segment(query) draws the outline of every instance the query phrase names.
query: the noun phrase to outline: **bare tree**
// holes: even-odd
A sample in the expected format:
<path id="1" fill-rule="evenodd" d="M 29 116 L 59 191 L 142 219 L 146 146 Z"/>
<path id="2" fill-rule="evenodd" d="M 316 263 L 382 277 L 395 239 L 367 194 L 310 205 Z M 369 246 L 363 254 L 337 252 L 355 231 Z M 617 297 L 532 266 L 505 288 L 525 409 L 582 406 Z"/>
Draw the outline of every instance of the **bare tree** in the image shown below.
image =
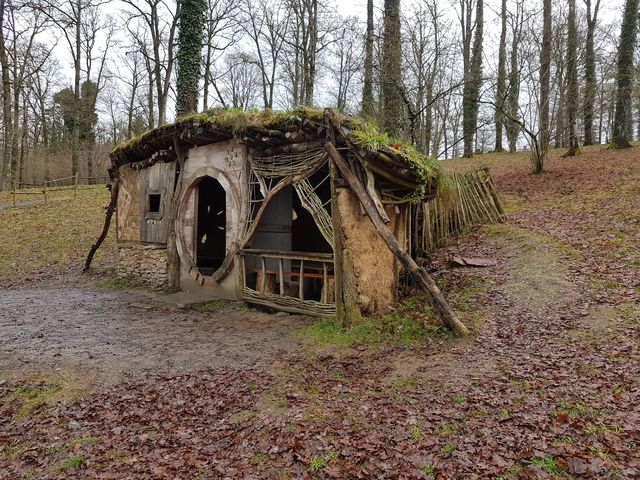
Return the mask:
<path id="1" fill-rule="evenodd" d="M 507 0 L 502 0 L 500 17 L 501 21 L 501 31 L 498 55 L 498 65 L 496 89 L 496 104 L 500 106 L 504 104 L 506 100 L 506 47 L 507 25 Z M 495 113 L 495 145 L 494 150 L 497 152 L 503 152 L 503 117 L 501 108 L 496 108 Z"/>
<path id="2" fill-rule="evenodd" d="M 540 56 L 540 93 L 539 116 L 539 140 L 537 148 L 533 153 L 532 158 L 533 173 L 538 174 L 542 173 L 544 169 L 544 164 L 548 150 L 549 142 L 549 109 L 551 57 L 552 11 L 551 0 L 544 0 L 543 5 L 543 31 L 542 44 Z"/>
<path id="3" fill-rule="evenodd" d="M 462 23 L 465 65 L 464 70 L 463 105 L 463 123 L 464 151 L 463 156 L 472 157 L 474 153 L 474 139 L 478 124 L 479 99 L 482 82 L 482 60 L 484 20 L 483 11 L 483 0 L 476 0 L 476 10 L 475 19 L 472 24 L 470 11 L 472 0 L 461 0 L 462 13 L 460 17 Z M 471 39 L 473 33 L 473 48 L 469 51 Z"/>
<path id="4" fill-rule="evenodd" d="M 282 4 L 270 2 L 263 0 L 246 0 L 242 7 L 243 20 L 241 25 L 253 47 L 254 55 L 246 57 L 247 61 L 251 61 L 260 69 L 263 99 L 263 108 L 273 109 L 275 85 L 278 69 L 278 63 L 282 53 L 285 35 L 288 27 L 288 19 L 284 13 Z"/>
<path id="5" fill-rule="evenodd" d="M 166 122 L 167 104 L 172 82 L 172 77 L 175 60 L 175 40 L 178 16 L 178 10 L 171 8 L 162 0 L 121 0 L 131 7 L 129 22 L 140 21 L 148 35 L 137 36 L 137 40 L 140 47 L 146 46 L 147 37 L 150 43 L 149 48 L 141 48 L 141 52 L 147 57 L 152 75 L 151 79 L 155 84 L 155 93 L 158 115 L 157 122 L 159 126 Z M 140 35 L 140 30 L 129 28 L 130 32 L 135 32 Z"/>
<path id="6" fill-rule="evenodd" d="M 592 0 L 584 0 L 587 10 L 586 15 L 587 27 L 587 31 L 585 47 L 585 70 L 584 74 L 585 80 L 583 113 L 584 133 L 584 145 L 592 145 L 594 141 L 593 132 L 593 127 L 594 107 L 597 90 L 596 79 L 596 62 L 594 46 L 594 40 L 601 0 L 596 0 L 592 11 Z"/>
<path id="7" fill-rule="evenodd" d="M 569 149 L 564 156 L 575 156 L 578 152 L 579 143 L 577 135 L 577 120 L 579 104 L 579 98 L 578 71 L 577 66 L 578 62 L 578 58 L 576 7 L 576 0 L 569 0 L 568 30 L 567 43 L 567 64 L 568 86 L 568 96 L 567 109 L 569 125 Z"/>

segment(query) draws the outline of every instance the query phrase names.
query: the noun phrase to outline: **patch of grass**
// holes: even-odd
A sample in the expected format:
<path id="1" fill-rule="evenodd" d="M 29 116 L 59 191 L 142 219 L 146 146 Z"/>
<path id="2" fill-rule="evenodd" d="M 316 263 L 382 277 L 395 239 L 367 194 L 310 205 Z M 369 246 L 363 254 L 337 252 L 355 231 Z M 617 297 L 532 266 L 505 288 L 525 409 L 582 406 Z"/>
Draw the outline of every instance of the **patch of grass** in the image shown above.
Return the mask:
<path id="1" fill-rule="evenodd" d="M 413 440 L 417 442 L 421 440 L 423 438 L 423 434 L 421 428 L 417 425 L 413 425 L 411 428 L 411 435 Z"/>
<path id="2" fill-rule="evenodd" d="M 4 445 L 0 445 L 0 459 L 9 461 L 18 460 L 21 456 L 27 449 L 17 441 L 11 441 L 13 442 Z"/>
<path id="3" fill-rule="evenodd" d="M 419 469 L 421 472 L 427 475 L 434 475 L 435 473 L 435 468 L 433 465 L 429 464 L 423 464 Z"/>
<path id="4" fill-rule="evenodd" d="M 574 443 L 574 439 L 569 435 L 562 435 L 564 436 L 560 436 L 553 440 L 553 444 L 558 445 L 568 444 L 572 444 Z"/>
<path id="5" fill-rule="evenodd" d="M 396 392 L 400 393 L 405 392 L 409 392 L 415 390 L 417 386 L 416 380 L 410 377 L 404 376 L 398 378 L 394 380 L 390 386 L 390 388 Z"/>
<path id="6" fill-rule="evenodd" d="M 539 467 L 546 472 L 550 474 L 560 474 L 565 472 L 565 468 L 559 465 L 557 461 L 553 456 L 547 456 L 542 458 L 534 458 L 529 461 L 530 464 L 535 465 Z"/>
<path id="7" fill-rule="evenodd" d="M 433 325 L 424 318 L 433 318 L 433 314 L 425 299 L 420 295 L 413 295 L 403 302 L 391 313 L 380 318 L 365 318 L 360 322 L 345 329 L 335 318 L 325 319 L 308 327 L 301 332 L 302 336 L 310 340 L 315 346 L 320 347 L 331 345 L 352 345 L 356 346 L 365 345 L 373 346 L 396 345 L 418 345 L 431 338 L 447 339 L 452 337 L 452 332 L 434 321 Z"/>
<path id="8" fill-rule="evenodd" d="M 319 456 L 313 456 L 310 460 L 309 464 L 309 468 L 312 472 L 316 472 L 320 470 L 321 470 L 327 466 L 327 462 L 326 461 L 323 457 Z"/>
<path id="9" fill-rule="evenodd" d="M 458 395 L 453 397 L 453 402 L 456 404 L 461 404 L 466 402 L 467 401 L 466 397 L 461 395 Z"/>
<path id="10" fill-rule="evenodd" d="M 21 402 L 20 408 L 16 411 L 15 416 L 19 418 L 27 417 L 38 410 L 51 404 L 55 401 L 56 394 L 63 388 L 58 383 L 41 383 L 33 384 L 22 384 L 16 387 L 13 393 L 17 399 Z"/>
<path id="11" fill-rule="evenodd" d="M 86 391 L 88 380 L 72 374 L 63 373 L 61 374 L 56 373 L 52 375 L 35 375 L 25 379 L 18 384 L 14 389 L 7 394 L 6 399 L 8 403 L 13 402 L 18 406 L 13 413 L 16 418 L 24 418 L 45 411 L 50 407 L 61 401 L 70 401 L 77 398 Z"/>
<path id="12" fill-rule="evenodd" d="M 101 231 L 104 218 L 104 207 L 109 203 L 109 192 L 104 188 L 79 189 L 76 200 L 65 194 L 65 200 L 57 197 L 67 192 L 56 193 L 50 203 L 0 210 L 0 224 L 4 226 L 0 231 L 0 277 L 26 276 L 36 274 L 44 269 L 50 270 L 63 269 L 73 265 L 80 268 L 89 249 Z M 112 228 L 102 247 L 97 251 L 94 261 L 94 267 L 103 267 L 110 264 L 115 258 L 115 228 Z"/>
<path id="13" fill-rule="evenodd" d="M 82 454 L 76 454 L 64 460 L 61 465 L 62 468 L 65 469 L 79 468 L 83 464 L 87 457 Z"/>
<path id="14" fill-rule="evenodd" d="M 444 437 L 448 437 L 452 436 L 457 433 L 460 429 L 459 425 L 452 423 L 447 423 L 442 426 L 438 433 L 438 435 Z"/>
<path id="15" fill-rule="evenodd" d="M 446 443 L 448 444 L 443 445 L 440 450 L 441 454 L 445 457 L 449 457 L 454 453 L 457 448 L 457 445 L 450 443 Z"/>

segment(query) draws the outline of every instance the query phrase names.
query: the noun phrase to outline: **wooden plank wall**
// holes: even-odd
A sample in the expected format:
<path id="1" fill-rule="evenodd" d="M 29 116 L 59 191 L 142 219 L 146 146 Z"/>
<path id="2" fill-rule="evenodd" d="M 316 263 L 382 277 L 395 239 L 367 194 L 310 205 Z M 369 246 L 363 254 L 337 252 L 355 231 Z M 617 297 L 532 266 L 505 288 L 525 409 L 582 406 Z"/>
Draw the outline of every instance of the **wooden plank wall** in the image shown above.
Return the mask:
<path id="1" fill-rule="evenodd" d="M 167 239 L 168 221 L 168 215 L 175 182 L 175 162 L 169 163 L 159 163 L 145 169 L 139 170 L 139 185 L 141 213 L 141 241 L 147 243 L 154 243 L 165 244 Z M 159 213 L 149 213 L 149 194 L 161 194 L 160 207 Z"/>

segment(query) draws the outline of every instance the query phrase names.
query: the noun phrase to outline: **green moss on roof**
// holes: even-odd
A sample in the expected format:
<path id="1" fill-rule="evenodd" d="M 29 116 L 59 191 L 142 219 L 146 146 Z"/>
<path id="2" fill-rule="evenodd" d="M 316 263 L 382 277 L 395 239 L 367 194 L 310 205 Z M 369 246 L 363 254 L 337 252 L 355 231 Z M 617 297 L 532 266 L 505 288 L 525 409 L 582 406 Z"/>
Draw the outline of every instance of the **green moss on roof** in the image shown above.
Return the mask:
<path id="1" fill-rule="evenodd" d="M 295 125 L 300 125 L 305 122 L 324 126 L 324 110 L 315 108 L 300 107 L 286 111 L 258 110 L 222 109 L 218 108 L 199 113 L 187 115 L 177 119 L 174 123 L 150 130 L 119 145 L 114 149 L 113 153 L 118 153 L 150 140 L 162 130 L 173 131 L 174 129 L 192 125 L 207 124 L 222 130 L 228 130 L 236 136 L 251 128 L 262 128 L 270 130 L 286 130 Z M 335 112 L 349 139 L 360 148 L 375 153 L 379 151 L 390 153 L 408 163 L 423 183 L 421 190 L 417 195 L 423 194 L 427 187 L 446 188 L 446 182 L 440 182 L 444 177 L 440 162 L 422 154 L 410 143 L 391 138 L 378 127 L 375 122 L 364 118 L 350 116 Z"/>

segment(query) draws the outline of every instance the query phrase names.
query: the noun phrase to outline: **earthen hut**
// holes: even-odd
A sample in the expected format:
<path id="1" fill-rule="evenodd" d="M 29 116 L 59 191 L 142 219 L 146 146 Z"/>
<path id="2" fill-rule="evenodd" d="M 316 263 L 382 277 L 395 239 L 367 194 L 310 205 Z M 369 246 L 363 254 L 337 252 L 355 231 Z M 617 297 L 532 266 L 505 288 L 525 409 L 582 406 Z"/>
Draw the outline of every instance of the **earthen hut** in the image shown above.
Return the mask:
<path id="1" fill-rule="evenodd" d="M 287 311 L 326 316 L 347 311 L 370 313 L 384 311 L 395 301 L 402 264 L 411 232 L 410 205 L 433 197 L 444 183 L 439 162 L 420 155 L 412 146 L 388 138 L 367 121 L 329 111 L 303 109 L 287 112 L 243 112 L 220 110 L 193 115 L 150 131 L 116 148 L 110 155 L 118 251 L 118 274 L 156 287 L 179 286 L 184 290 L 200 290 L 215 298 L 235 299 Z"/>

